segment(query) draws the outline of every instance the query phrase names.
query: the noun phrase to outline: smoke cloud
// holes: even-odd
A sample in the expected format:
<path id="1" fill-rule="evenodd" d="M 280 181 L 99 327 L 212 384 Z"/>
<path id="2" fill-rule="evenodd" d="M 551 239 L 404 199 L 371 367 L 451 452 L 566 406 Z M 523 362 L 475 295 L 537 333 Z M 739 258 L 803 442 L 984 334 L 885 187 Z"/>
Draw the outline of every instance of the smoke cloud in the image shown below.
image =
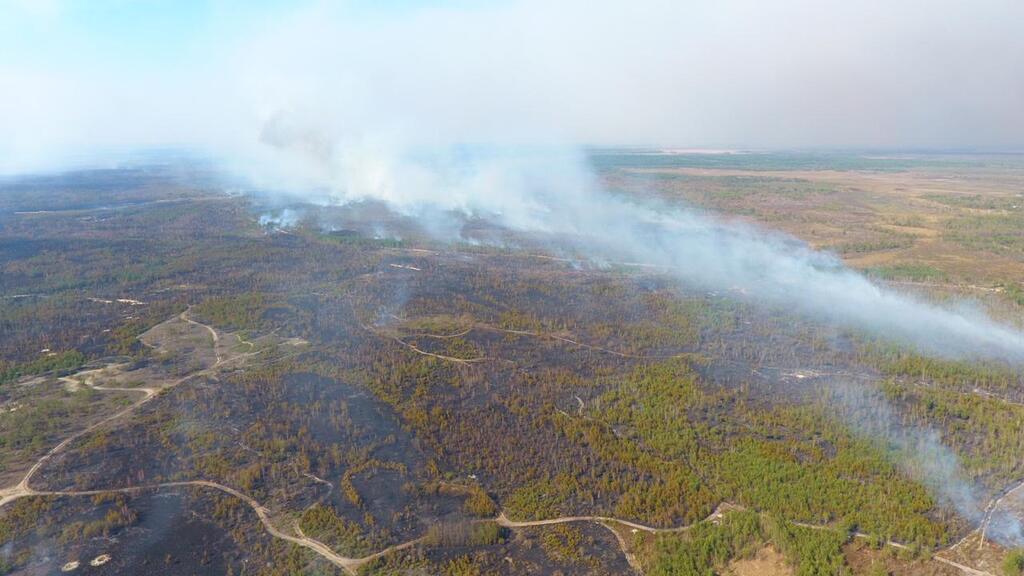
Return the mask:
<path id="1" fill-rule="evenodd" d="M 142 145 L 199 147 L 213 153 L 254 156 L 262 126 L 282 110 L 328 128 L 343 143 L 399 137 L 427 144 L 441 142 L 625 144 L 730 147 L 971 147 L 1024 149 L 1024 75 L 1019 74 L 1024 57 L 1024 4 L 1014 0 L 782 1 L 525 0 L 369 2 L 365 0 L 251 3 L 232 0 L 181 3 L 54 0 L 0 0 L 0 173 L 53 168 L 73 159 L 110 162 L 111 152 Z"/>
<path id="2" fill-rule="evenodd" d="M 293 124 L 281 135 L 276 121 L 268 136 L 282 160 L 264 165 L 289 165 L 309 177 L 318 174 L 316 201 L 340 203 L 374 200 L 425 223 L 439 238 L 460 239 L 460 220 L 444 217 L 453 212 L 471 218 L 483 218 L 518 232 L 542 236 L 600 261 L 622 261 L 662 267 L 691 286 L 734 292 L 802 314 L 912 345 L 925 353 L 955 358 L 980 357 L 1017 363 L 1024 360 L 1024 333 L 996 323 L 977 310 L 940 308 L 916 298 L 884 288 L 844 266 L 837 257 L 815 251 L 795 239 L 742 224 L 722 222 L 702 213 L 613 194 L 601 188 L 581 153 L 562 147 L 483 149 L 476 147 L 403 149 L 394 145 L 340 146 L 320 132 L 298 130 Z"/>
<path id="3" fill-rule="evenodd" d="M 1017 0 L 785 1 L 728 0 L 719 2 L 507 0 L 471 5 L 454 0 L 432 4 L 319 3 L 240 16 L 233 10 L 212 10 L 179 47 L 172 30 L 146 38 L 164 14 L 139 22 L 143 35 L 74 23 L 74 3 L 51 1 L 45 11 L 26 10 L 32 3 L 0 2 L 0 64 L 0 174 L 58 167 L 88 151 L 86 162 L 116 158 L 116 152 L 139 146 L 178 145 L 201 150 L 261 188 L 316 202 L 345 203 L 372 199 L 418 219 L 441 238 L 460 238 L 458 216 L 485 218 L 520 234 L 539 235 L 598 261 L 628 261 L 661 266 L 689 285 L 728 290 L 828 322 L 905 342 L 933 355 L 1024 361 L 1024 335 L 977 312 L 941 307 L 886 289 L 789 237 L 602 190 L 577 144 L 657 144 L 754 147 L 1022 147 L 1024 78 L 1019 72 L 1024 56 L 1024 4 Z M 97 10 L 117 10 L 123 3 L 96 2 Z"/>
<path id="4" fill-rule="evenodd" d="M 829 389 L 826 398 L 836 417 L 849 423 L 855 432 L 882 443 L 885 449 L 894 454 L 904 472 L 917 479 L 930 489 L 940 503 L 952 507 L 964 518 L 975 524 L 984 524 L 988 536 L 1003 544 L 1018 546 L 1024 541 L 1024 530 L 1019 519 L 1003 508 L 993 509 L 982 505 L 985 499 L 977 487 L 963 472 L 956 454 L 942 443 L 939 432 L 932 429 L 906 427 L 879 391 L 869 389 L 857 382 L 842 382 Z"/>
<path id="5" fill-rule="evenodd" d="M 887 124 L 881 142 L 911 143 L 900 134 L 930 138 L 918 120 L 971 101 L 974 118 L 963 132 L 952 130 L 941 136 L 963 144 L 979 137 L 990 145 L 1003 140 L 995 131 L 1024 125 L 1020 106 L 995 102 L 998 85 L 1011 92 L 1024 92 L 1024 81 L 1009 73 L 1014 58 L 1024 55 L 1024 41 L 999 16 L 1024 15 L 1020 4 L 989 0 L 967 11 L 954 2 L 937 9 L 932 3 L 821 3 L 793 0 L 771 8 L 757 2 L 693 3 L 546 3 L 523 0 L 470 8 L 459 4 L 380 12 L 320 5 L 284 17 L 257 37 L 242 38 L 224 60 L 236 81 L 231 92 L 249 103 L 224 118 L 239 129 L 210 136 L 214 154 L 264 187 L 337 203 L 373 199 L 419 219 L 445 238 L 459 237 L 449 214 L 486 218 L 515 231 L 556 235 L 595 258 L 666 266 L 687 283 L 718 289 L 733 289 L 804 314 L 909 343 L 931 354 L 1024 360 L 1024 334 L 993 322 L 977 311 L 944 309 L 886 289 L 792 239 L 671 207 L 643 204 L 602 190 L 575 144 L 580 141 L 667 140 L 654 131 L 669 128 L 676 139 L 726 139 L 674 122 L 715 111 L 711 101 L 732 101 L 728 114 L 712 115 L 724 129 L 740 121 L 749 141 L 770 142 L 769 118 L 784 119 L 787 134 L 802 134 L 817 143 L 849 142 L 866 142 L 855 132 L 865 125 Z M 947 77 L 970 68 L 994 84 L 981 91 L 952 86 Z M 751 101 L 755 118 L 734 101 L 733 87 Z M 854 96 L 850 75 L 872 85 Z M 827 105 L 831 115 L 814 114 Z"/>
<path id="6" fill-rule="evenodd" d="M 626 259 L 669 267 L 685 282 L 716 288 L 732 288 L 796 311 L 911 343 L 928 352 L 956 356 L 978 355 L 1015 361 L 1024 356 L 1024 336 L 973 311 L 941 309 L 880 287 L 791 239 L 665 206 L 642 205 L 601 190 L 578 151 L 578 142 L 740 143 L 746 145 L 1009 145 L 1024 132 L 1024 77 L 1016 73 L 1024 56 L 1024 40 L 1015 24 L 1024 19 L 1024 4 L 1010 0 L 954 1 L 780 2 L 606 2 L 510 0 L 471 5 L 449 2 L 381 7 L 358 2 L 317 3 L 262 12 L 210 9 L 199 28 L 173 52 L 174 30 L 150 30 L 159 46 L 147 46 L 142 34 L 156 23 L 141 19 L 142 32 L 83 28 L 71 3 L 56 1 L 45 10 L 28 10 L 22 2 L 0 2 L 3 37 L 16 59 L 0 62 L 0 172 L 50 167 L 76 157 L 109 162 L 115 152 L 140 145 L 183 145 L 201 150 L 263 187 L 336 203 L 372 198 L 421 219 L 440 235 L 455 238 L 450 213 L 486 217 L 516 231 L 562 235 L 598 259 Z M 133 60 L 118 39 L 143 54 Z M 98 4 L 98 10 L 117 11 L 120 3 Z M 116 54 L 94 47 L 107 45 L 112 34 Z M 58 48 L 41 49 L 42 39 Z"/>

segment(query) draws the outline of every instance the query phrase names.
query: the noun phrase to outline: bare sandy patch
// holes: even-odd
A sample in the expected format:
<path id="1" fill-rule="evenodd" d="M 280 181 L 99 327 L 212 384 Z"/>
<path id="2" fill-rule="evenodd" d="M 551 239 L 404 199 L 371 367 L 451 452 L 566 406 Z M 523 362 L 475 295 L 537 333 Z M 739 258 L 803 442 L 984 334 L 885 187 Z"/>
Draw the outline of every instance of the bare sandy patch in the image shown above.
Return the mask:
<path id="1" fill-rule="evenodd" d="M 753 558 L 731 561 L 725 573 L 734 576 L 793 576 L 793 570 L 787 563 L 783 555 L 771 546 L 766 546 L 757 551 Z"/>

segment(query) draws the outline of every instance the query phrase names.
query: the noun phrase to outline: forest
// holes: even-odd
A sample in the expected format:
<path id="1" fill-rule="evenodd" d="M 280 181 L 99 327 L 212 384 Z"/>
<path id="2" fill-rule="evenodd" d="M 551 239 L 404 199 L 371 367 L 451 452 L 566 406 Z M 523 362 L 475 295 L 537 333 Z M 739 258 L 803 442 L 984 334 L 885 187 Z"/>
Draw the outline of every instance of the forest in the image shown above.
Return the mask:
<path id="1" fill-rule="evenodd" d="M 803 317 L 730 293 L 683 285 L 657 269 L 555 258 L 525 246 L 440 242 L 398 215 L 382 216 L 393 236 L 373 234 L 343 207 L 327 207 L 285 229 L 259 224 L 264 207 L 258 197 L 217 195 L 207 175 L 113 170 L 11 184 L 0 205 L 0 425 L 0 573 L 43 574 L 102 558 L 111 573 L 224 574 L 553 574 L 746 575 L 765 558 L 776 558 L 787 574 L 959 574 L 962 566 L 989 576 L 1021 574 L 1021 552 L 987 526 L 1000 515 L 1024 508 L 1013 492 L 1024 479 L 1024 389 L 1020 370 L 1006 363 L 936 357 L 895 342 Z M 640 178 L 669 200 L 686 188 L 686 199 L 739 216 L 769 220 L 765 206 L 801 203 L 809 220 L 848 186 L 795 174 L 701 176 L 609 156 L 595 158 L 603 178 L 626 189 Z M 933 224 L 890 213 L 859 233 L 835 234 L 828 245 L 879 282 L 911 286 L 924 297 L 949 300 L 968 270 L 928 258 L 859 260 L 866 255 L 905 254 L 921 241 L 904 229 Z M 957 211 L 935 237 L 960 249 L 1016 259 L 1010 229 L 982 226 L 977 215 L 1006 209 L 1003 196 L 964 197 L 939 194 L 927 200 Z M 936 491 L 903 439 L 919 430 L 940 440 L 980 504 L 980 516 L 970 516 Z M 1019 322 L 1022 303 L 1013 273 L 990 278 L 983 305 L 1006 321 Z M 819 159 L 803 158 L 773 170 L 811 169 Z M 863 423 L 883 423 L 889 437 Z"/>

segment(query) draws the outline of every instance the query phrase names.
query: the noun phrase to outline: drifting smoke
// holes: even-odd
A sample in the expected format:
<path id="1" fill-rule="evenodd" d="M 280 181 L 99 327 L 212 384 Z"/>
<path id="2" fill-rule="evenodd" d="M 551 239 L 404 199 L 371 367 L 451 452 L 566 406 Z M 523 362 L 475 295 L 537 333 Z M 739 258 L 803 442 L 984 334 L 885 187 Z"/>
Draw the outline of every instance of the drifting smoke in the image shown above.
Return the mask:
<path id="1" fill-rule="evenodd" d="M 416 219 L 439 239 L 460 240 L 465 218 L 481 218 L 601 261 L 628 261 L 664 267 L 686 284 L 745 293 L 747 297 L 818 319 L 908 343 L 930 354 L 1024 362 L 1024 336 L 976 311 L 942 308 L 884 288 L 794 239 L 674 207 L 624 197 L 602 189 L 573 142 L 738 146 L 1015 147 L 1024 132 L 1021 20 L 1024 6 L 1019 0 L 781 1 L 726 0 L 721 2 L 504 0 L 471 7 L 460 2 L 372 9 L 372 3 L 318 3 L 287 13 L 237 19 L 235 9 L 208 23 L 207 33 L 179 46 L 169 17 L 120 35 L 107 29 L 84 31 L 61 20 L 60 10 L 35 22 L 0 0 L 0 51 L 12 57 L 0 63 L 0 173 L 52 166 L 56 154 L 107 147 L 180 144 L 204 150 L 254 182 L 318 204 L 375 200 Z M 936 486 L 957 485 L 956 464 L 939 453 L 940 468 L 918 470 Z M 933 436 L 898 440 L 912 451 L 922 442 L 942 448 Z M 156 31 L 154 46 L 134 46 Z M 265 222 L 286 224 L 281 211 Z M 456 142 L 487 142 L 489 146 L 458 146 Z M 82 21 L 120 21 L 89 16 Z"/>
<path id="2" fill-rule="evenodd" d="M 480 217 L 532 238 L 545 237 L 554 249 L 569 248 L 598 262 L 623 261 L 661 267 L 687 285 L 736 291 L 755 301 L 786 308 L 805 316 L 899 341 L 929 354 L 957 358 L 990 358 L 1017 364 L 1024 361 L 1024 334 L 993 321 L 981 312 L 940 307 L 878 285 L 844 265 L 837 257 L 812 250 L 797 239 L 740 224 L 726 223 L 695 211 L 637 200 L 602 189 L 582 153 L 562 147 L 525 150 L 454 147 L 446 151 L 376 147 L 371 150 L 339 146 L 319 132 L 306 143 L 302 131 L 291 127 L 287 137 L 277 134 L 267 139 L 286 165 L 309 163 L 320 176 L 315 201 L 345 204 L 373 199 L 421 222 L 440 239 L 461 239 L 463 221 Z M 990 537 L 1002 543 L 1016 545 L 1024 541 L 1020 520 L 1002 510 L 985 511 L 978 488 L 964 475 L 957 458 L 935 431 L 903 426 L 883 397 L 856 383 L 836 385 L 838 416 L 850 423 L 857 433 L 883 442 L 902 464 L 905 472 L 928 486 L 941 504 L 952 507 L 972 524 L 986 523 Z"/>
<path id="3" fill-rule="evenodd" d="M 289 208 L 285 208 L 280 210 L 273 210 L 260 215 L 258 221 L 260 226 L 278 229 L 284 229 L 294 227 L 301 221 L 302 215 L 299 211 Z"/>
<path id="4" fill-rule="evenodd" d="M 856 382 L 847 382 L 831 387 L 828 398 L 837 418 L 849 423 L 857 433 L 881 442 L 908 475 L 919 480 L 934 493 L 941 504 L 951 506 L 963 517 L 974 524 L 985 525 L 987 536 L 1003 544 L 1018 545 L 1024 541 L 1024 530 L 1019 519 L 1003 509 L 994 509 L 980 506 L 984 499 L 975 485 L 963 473 L 956 455 L 942 443 L 938 432 L 931 429 L 905 427 L 879 391 L 869 389 Z"/>
<path id="5" fill-rule="evenodd" d="M 298 131 L 293 125 L 286 136 L 277 133 L 269 139 L 284 165 L 310 165 L 309 174 L 319 174 L 314 201 L 344 203 L 375 200 L 416 219 L 441 239 L 460 239 L 461 218 L 482 218 L 529 236 L 543 235 L 564 246 L 571 246 L 596 261 L 625 261 L 661 267 L 691 286 L 740 292 L 749 298 L 910 345 L 929 354 L 955 358 L 985 358 L 1017 363 L 1024 361 L 1024 333 L 999 324 L 977 310 L 942 308 L 878 285 L 842 264 L 836 257 L 813 250 L 796 239 L 741 224 L 723 222 L 691 210 L 641 201 L 604 191 L 589 170 L 583 154 L 570 148 L 499 149 L 474 147 L 451 147 L 443 151 L 376 147 L 368 148 L 337 146 L 324 133 Z"/>
<path id="6" fill-rule="evenodd" d="M 1024 42 L 991 14 L 1018 14 L 1022 6 L 995 0 L 968 14 L 952 3 L 940 11 L 873 1 L 855 9 L 838 2 L 823 10 L 810 0 L 793 0 L 782 23 L 775 8 L 741 0 L 690 8 L 655 0 L 643 11 L 618 2 L 556 4 L 519 0 L 476 9 L 446 7 L 371 15 L 323 6 L 298 13 L 243 44 L 232 66 L 258 115 L 213 151 L 262 186 L 289 191 L 317 204 L 375 200 L 416 219 L 440 239 L 460 240 L 461 218 L 484 218 L 519 233 L 550 235 L 596 260 L 624 260 L 665 267 L 689 284 L 716 289 L 734 289 L 756 299 L 837 324 L 905 342 L 934 355 L 1024 361 L 1024 335 L 975 311 L 944 309 L 883 288 L 794 239 L 715 219 L 676 207 L 643 203 L 603 190 L 574 142 L 588 133 L 579 123 L 630 135 L 697 110 L 714 109 L 709 102 L 725 99 L 732 85 L 707 86 L 702 79 L 715 77 L 696 56 L 698 47 L 721 46 L 723 39 L 702 33 L 701 21 L 741 40 L 766 21 L 775 24 L 756 33 L 792 85 L 775 81 L 747 85 L 762 77 L 747 60 L 758 57 L 748 49 L 709 57 L 726 77 L 750 76 L 737 86 L 753 93 L 766 88 L 778 101 L 765 117 L 785 109 L 789 127 L 806 126 L 810 118 L 780 102 L 805 102 L 808 86 L 799 73 L 815 73 L 816 101 L 832 103 L 845 131 L 881 121 L 872 110 L 884 110 L 908 121 L 905 132 L 915 134 L 922 90 L 949 75 L 936 72 L 933 52 L 918 47 L 951 44 L 964 53 L 948 61 L 962 65 L 965 55 L 983 51 L 1008 72 L 1012 54 L 1024 53 Z M 836 62 L 875 71 L 871 83 L 890 93 L 886 105 L 869 110 L 851 102 L 834 69 Z M 820 28 L 820 22 L 789 22 L 789 17 L 826 20 L 837 31 L 865 20 L 861 11 L 885 9 L 892 19 L 916 26 L 875 25 L 827 43 L 804 35 Z M 1022 121 L 1018 107 L 999 106 L 971 129 L 976 134 Z M 926 91 L 942 98 L 977 96 L 944 86 Z M 993 86 L 1012 81 L 990 69 Z M 896 78 L 907 73 L 915 80 L 910 89 Z M 760 134 L 761 122 L 752 120 L 745 127 Z M 819 125 L 818 142 L 834 127 Z M 675 140 L 693 137 L 680 125 Z M 939 98 L 927 110 L 953 105 Z M 690 91 L 708 99 L 692 103 Z"/>

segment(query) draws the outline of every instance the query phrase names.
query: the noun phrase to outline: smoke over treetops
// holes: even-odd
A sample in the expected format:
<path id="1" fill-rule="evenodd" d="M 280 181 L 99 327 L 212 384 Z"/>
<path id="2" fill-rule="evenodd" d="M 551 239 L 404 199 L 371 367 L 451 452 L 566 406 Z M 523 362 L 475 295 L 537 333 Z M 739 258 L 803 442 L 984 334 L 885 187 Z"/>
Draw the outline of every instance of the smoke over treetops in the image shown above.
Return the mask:
<path id="1" fill-rule="evenodd" d="M 982 357 L 1013 362 L 1024 360 L 1024 334 L 992 321 L 979 311 L 968 308 L 943 308 L 879 285 L 843 265 L 837 257 L 815 251 L 796 239 L 741 224 L 723 222 L 703 213 L 604 191 L 580 151 L 565 146 L 507 147 L 436 146 L 429 149 L 398 146 L 393 141 L 343 145 L 313 128 L 302 130 L 278 116 L 262 132 L 270 154 L 279 158 L 264 166 L 286 166 L 302 175 L 303 188 L 287 188 L 301 197 L 306 189 L 317 190 L 316 200 L 340 203 L 377 200 L 404 214 L 413 216 L 441 238 L 458 239 L 460 223 L 449 214 L 484 218 L 515 231 L 549 236 L 599 261 L 626 261 L 663 267 L 690 285 L 739 292 L 746 296 L 830 322 L 907 343 L 927 353 L 951 357 Z M 289 186 L 286 174 L 277 183 Z"/>
<path id="2" fill-rule="evenodd" d="M 287 176 L 277 181 L 288 193 L 316 202 L 341 204 L 374 200 L 415 219 L 439 239 L 461 240 L 464 221 L 480 217 L 533 238 L 544 238 L 554 250 L 568 249 L 597 261 L 623 261 L 660 267 L 687 285 L 735 292 L 753 301 L 786 308 L 810 318 L 896 340 L 931 355 L 959 358 L 990 358 L 1017 364 L 1024 360 L 1024 336 L 1016 329 L 998 324 L 975 309 L 941 307 L 877 284 L 845 266 L 837 257 L 814 250 L 792 237 L 741 224 L 721 221 L 708 214 L 606 191 L 591 170 L 583 153 L 571 147 L 510 147 L 436 146 L 429 149 L 376 143 L 340 145 L 329 136 L 314 129 L 303 130 L 277 116 L 264 132 L 269 154 L 282 157 L 271 166 L 288 166 L 307 175 L 303 187 L 289 188 Z M 976 523 L 986 522 L 991 538 L 1014 545 L 1024 540 L 1020 520 L 1003 510 L 984 511 L 982 494 L 961 469 L 957 456 L 943 444 L 937 431 L 903 426 L 885 399 L 857 382 L 834 382 L 836 416 L 849 422 L 854 431 L 886 444 L 904 464 L 905 471 L 931 489 L 939 501 L 956 509 L 965 518 Z"/>
<path id="3" fill-rule="evenodd" d="M 22 10 L 19 3 L 0 3 L 0 51 L 14 56 L 0 63 L 0 173 L 51 168 L 69 153 L 144 145 L 180 145 L 202 151 L 260 188 L 316 202 L 378 201 L 416 219 L 441 239 L 459 239 L 459 216 L 480 218 L 602 261 L 627 261 L 660 266 L 688 285 L 725 290 L 821 320 L 906 343 L 933 355 L 1024 362 L 1024 334 L 973 310 L 938 306 L 886 288 L 792 238 L 674 206 L 605 190 L 590 169 L 579 144 L 687 144 L 732 147 L 827 146 L 929 147 L 1019 147 L 1024 130 L 1021 22 L 1024 4 L 1014 0 L 882 2 L 749 1 L 703 2 L 608 2 L 509 0 L 470 6 L 457 2 L 379 8 L 356 2 L 269 9 L 242 17 L 214 10 L 189 30 L 160 29 L 152 44 L 74 25 L 63 17 L 76 6 L 55 1 L 46 13 Z M 52 48 L 39 51 L 31 34 L 42 34 Z M 162 25 L 155 19 L 138 23 L 143 33 Z M 924 471 L 940 483 L 952 476 L 947 472 Z M 909 451 L 918 439 L 900 435 Z"/>

